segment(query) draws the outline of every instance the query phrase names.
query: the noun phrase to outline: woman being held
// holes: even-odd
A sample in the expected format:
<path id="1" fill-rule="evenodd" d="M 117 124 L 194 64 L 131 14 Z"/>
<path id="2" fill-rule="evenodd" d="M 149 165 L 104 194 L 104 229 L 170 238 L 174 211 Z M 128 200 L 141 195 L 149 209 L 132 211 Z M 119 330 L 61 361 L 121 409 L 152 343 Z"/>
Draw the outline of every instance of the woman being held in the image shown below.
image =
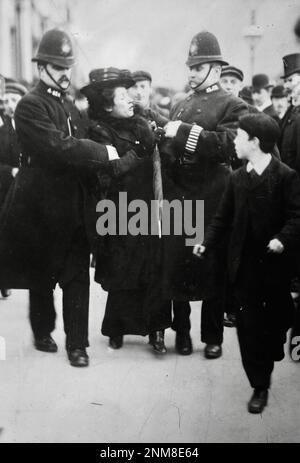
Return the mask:
<path id="1" fill-rule="evenodd" d="M 135 115 L 133 103 L 126 90 L 135 83 L 129 72 L 113 68 L 91 70 L 90 83 L 80 91 L 87 97 L 89 104 L 89 116 L 91 120 L 90 138 L 96 142 L 114 145 L 120 158 L 110 162 L 109 173 L 99 178 L 100 192 L 99 199 L 104 198 L 111 200 L 116 207 L 116 235 L 108 234 L 98 238 L 95 279 L 108 293 L 104 319 L 102 325 L 102 334 L 109 337 L 109 346 L 115 349 L 122 347 L 124 335 L 149 335 L 149 341 L 155 352 L 162 354 L 166 352 L 164 341 L 164 330 L 171 325 L 171 303 L 161 298 L 161 243 L 159 237 L 151 235 L 151 200 L 154 200 L 153 185 L 153 167 L 152 156 L 155 142 L 153 133 L 147 121 L 139 115 Z M 122 205 L 119 212 L 119 193 L 128 198 L 125 204 L 126 211 L 131 201 L 140 200 L 146 205 L 148 225 L 147 234 L 130 234 L 129 220 L 139 211 L 132 213 L 128 212 L 120 226 L 119 221 Z M 119 226 L 126 230 L 126 234 L 119 230 Z"/>

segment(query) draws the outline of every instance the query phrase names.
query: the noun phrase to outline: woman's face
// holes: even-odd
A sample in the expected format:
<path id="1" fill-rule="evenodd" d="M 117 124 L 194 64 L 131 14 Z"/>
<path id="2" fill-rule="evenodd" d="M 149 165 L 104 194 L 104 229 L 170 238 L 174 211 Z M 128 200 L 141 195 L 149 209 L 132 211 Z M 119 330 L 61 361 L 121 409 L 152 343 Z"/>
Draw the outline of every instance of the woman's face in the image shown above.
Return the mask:
<path id="1" fill-rule="evenodd" d="M 114 92 L 113 105 L 111 112 L 110 112 L 113 117 L 120 118 L 129 118 L 133 116 L 134 112 L 134 107 L 132 98 L 128 95 L 127 89 L 124 87 L 116 87 Z"/>

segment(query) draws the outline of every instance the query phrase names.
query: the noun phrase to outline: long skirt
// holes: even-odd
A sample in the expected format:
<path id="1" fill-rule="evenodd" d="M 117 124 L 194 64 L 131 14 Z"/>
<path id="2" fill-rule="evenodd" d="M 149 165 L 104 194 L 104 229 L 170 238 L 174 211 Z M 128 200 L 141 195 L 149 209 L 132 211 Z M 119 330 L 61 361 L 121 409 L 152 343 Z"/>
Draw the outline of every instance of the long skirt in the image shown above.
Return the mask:
<path id="1" fill-rule="evenodd" d="M 105 314 L 102 325 L 102 334 L 111 337 L 128 334 L 144 336 L 152 332 L 166 329 L 171 326 L 171 301 L 161 299 L 161 289 L 153 284 L 142 288 L 127 290 L 119 290 L 109 291 L 106 305 Z"/>

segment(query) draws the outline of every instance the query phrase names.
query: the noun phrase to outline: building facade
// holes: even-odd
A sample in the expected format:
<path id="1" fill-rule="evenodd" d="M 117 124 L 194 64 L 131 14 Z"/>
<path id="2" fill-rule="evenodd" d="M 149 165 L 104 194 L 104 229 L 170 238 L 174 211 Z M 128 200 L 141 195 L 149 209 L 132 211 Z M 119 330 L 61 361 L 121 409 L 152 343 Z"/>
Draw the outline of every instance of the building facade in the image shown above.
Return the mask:
<path id="1" fill-rule="evenodd" d="M 36 50 L 37 46 L 42 35 L 46 30 L 52 27 L 59 27 L 68 30 L 71 21 L 69 4 L 69 0 L 53 0 L 50 2 L 47 0 L 0 0 L 0 73 L 6 77 L 14 78 L 31 84 L 36 74 L 36 69 L 31 59 Z"/>

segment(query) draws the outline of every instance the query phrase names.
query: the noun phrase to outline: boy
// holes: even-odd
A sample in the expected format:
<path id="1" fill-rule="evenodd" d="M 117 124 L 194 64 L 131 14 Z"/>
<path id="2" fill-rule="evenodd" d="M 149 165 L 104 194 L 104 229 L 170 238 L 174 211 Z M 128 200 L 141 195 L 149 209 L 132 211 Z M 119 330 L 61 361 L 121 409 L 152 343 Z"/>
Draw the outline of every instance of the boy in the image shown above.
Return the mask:
<path id="1" fill-rule="evenodd" d="M 291 323 L 293 305 L 290 293 L 291 258 L 300 241 L 300 182 L 295 171 L 270 155 L 280 134 L 278 123 L 264 113 L 244 115 L 240 118 L 238 131 L 234 142 L 237 156 L 249 162 L 232 174 L 216 215 L 208 228 L 203 245 L 196 245 L 193 252 L 199 256 L 207 253 L 219 243 L 226 232 L 231 232 L 228 254 L 229 276 L 241 307 L 237 315 L 237 331 L 243 365 L 254 392 L 248 404 L 248 412 L 253 413 L 261 413 L 267 404 L 268 395 L 274 363 L 284 358 L 283 346 L 286 340 L 286 333 Z"/>

